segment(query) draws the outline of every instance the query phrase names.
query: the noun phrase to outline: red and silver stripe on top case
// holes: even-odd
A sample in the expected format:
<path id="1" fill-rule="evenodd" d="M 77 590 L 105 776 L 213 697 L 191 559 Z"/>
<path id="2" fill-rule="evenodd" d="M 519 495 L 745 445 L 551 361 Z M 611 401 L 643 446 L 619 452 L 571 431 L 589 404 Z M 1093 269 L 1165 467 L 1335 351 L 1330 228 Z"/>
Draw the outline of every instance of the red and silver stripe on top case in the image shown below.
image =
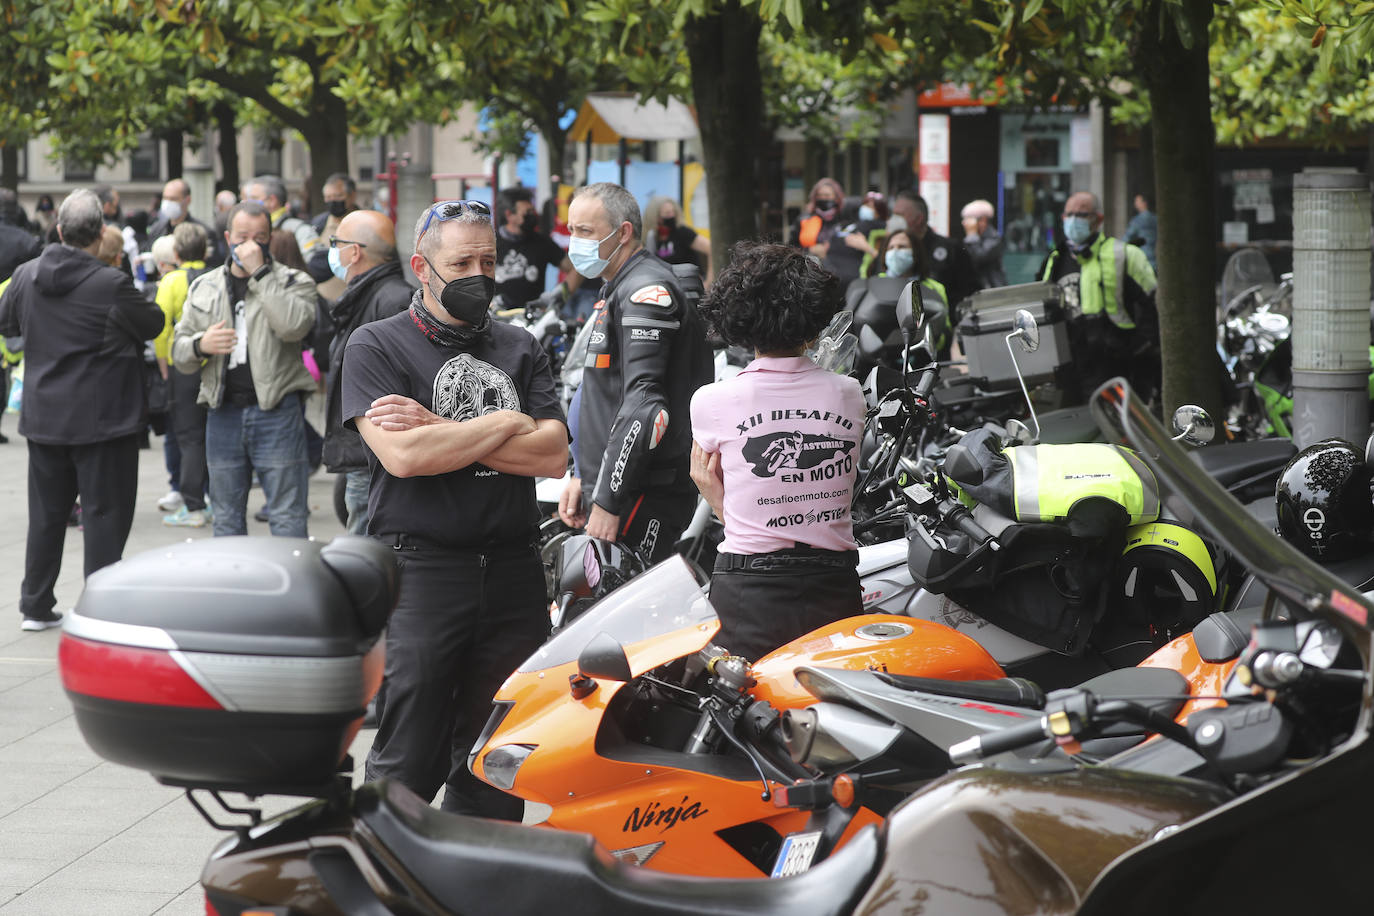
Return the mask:
<path id="1" fill-rule="evenodd" d="M 168 632 L 160 628 L 104 621 L 70 612 L 64 621 L 64 633 L 59 652 L 59 667 L 66 690 L 103 699 L 144 704 L 253 713 L 305 714 L 335 714 L 360 710 L 380 679 L 384 662 L 384 642 L 379 640 L 365 656 L 321 657 L 256 655 L 182 651 Z"/>

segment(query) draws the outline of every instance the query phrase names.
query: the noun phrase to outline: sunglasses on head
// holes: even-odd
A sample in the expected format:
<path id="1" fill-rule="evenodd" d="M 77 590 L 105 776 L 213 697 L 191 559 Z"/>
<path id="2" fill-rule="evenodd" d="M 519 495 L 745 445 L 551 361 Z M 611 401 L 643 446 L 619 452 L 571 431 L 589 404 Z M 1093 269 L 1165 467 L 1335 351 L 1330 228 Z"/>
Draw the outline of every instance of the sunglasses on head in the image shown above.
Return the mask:
<path id="1" fill-rule="evenodd" d="M 455 219 L 467 212 L 473 212 L 490 218 L 492 213 L 490 207 L 484 202 L 477 200 L 453 200 L 441 202 L 432 206 L 429 211 L 417 239 L 421 238 L 436 219 L 441 222 Z"/>

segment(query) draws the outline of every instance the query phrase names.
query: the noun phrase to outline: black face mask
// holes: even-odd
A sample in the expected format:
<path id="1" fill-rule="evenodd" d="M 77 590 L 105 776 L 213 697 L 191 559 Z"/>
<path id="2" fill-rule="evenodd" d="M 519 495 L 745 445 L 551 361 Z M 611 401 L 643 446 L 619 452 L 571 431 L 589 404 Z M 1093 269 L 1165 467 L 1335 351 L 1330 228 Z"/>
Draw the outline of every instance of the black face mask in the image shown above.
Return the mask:
<path id="1" fill-rule="evenodd" d="M 333 200 L 327 202 L 328 211 L 330 215 L 337 218 L 341 218 L 347 214 L 347 204 L 346 200 Z"/>
<path id="2" fill-rule="evenodd" d="M 833 212 L 836 208 L 838 202 L 834 200 L 816 200 L 814 206 L 816 211 L 823 214 L 828 214 Z"/>
<path id="3" fill-rule="evenodd" d="M 671 232 L 677 227 L 677 217 L 669 217 L 661 220 L 663 226 Z"/>
<path id="4" fill-rule="evenodd" d="M 539 222 L 538 214 L 531 210 L 523 217 L 521 224 L 521 231 L 527 234 L 535 232 L 538 228 Z"/>
<path id="5" fill-rule="evenodd" d="M 495 280 L 483 274 L 447 281 L 438 296 L 442 306 L 454 318 L 467 323 L 480 330 L 485 328 L 490 318 L 489 307 L 495 292 Z M 431 263 L 426 260 L 437 279 L 441 279 Z"/>

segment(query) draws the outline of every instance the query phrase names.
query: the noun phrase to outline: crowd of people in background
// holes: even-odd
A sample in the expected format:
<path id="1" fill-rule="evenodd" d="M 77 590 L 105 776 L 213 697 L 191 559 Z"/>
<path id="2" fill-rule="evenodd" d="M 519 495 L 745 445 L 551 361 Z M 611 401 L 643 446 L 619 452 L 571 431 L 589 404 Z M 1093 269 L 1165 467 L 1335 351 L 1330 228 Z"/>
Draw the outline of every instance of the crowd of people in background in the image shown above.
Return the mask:
<path id="1" fill-rule="evenodd" d="M 604 182 L 578 189 L 566 210 L 566 250 L 543 231 L 529 190 L 504 189 L 493 203 L 457 199 L 431 204 L 416 222 L 409 265 L 401 264 L 392 220 L 357 205 L 355 181 L 340 173 L 323 182 L 325 210 L 311 219 L 294 211 L 282 179 L 264 174 L 216 197 L 214 227 L 191 217 L 191 188 L 179 178 L 165 184 L 155 215 L 122 216 L 119 194 L 107 186 L 72 191 L 56 209 L 45 247 L 9 192 L 0 196 L 0 326 L 7 362 L 23 356 L 20 433 L 27 439 L 29 527 L 20 605 L 23 630 L 59 626 L 54 594 L 67 524 L 76 514 L 84 528 L 86 575 L 120 559 L 134 518 L 139 448 L 161 433 L 171 489 L 159 502 L 169 527 L 212 527 L 215 537 L 247 534 L 250 486 L 256 477 L 267 504 L 258 516 L 275 536 L 306 537 L 308 476 L 322 463 L 346 479 L 347 528 L 391 545 L 405 575 L 388 630 L 385 677 L 377 699 L 368 778 L 395 777 L 428 800 L 443 786 L 446 810 L 518 818 L 520 805 L 469 774 L 465 760 L 500 683 L 549 633 L 533 479 L 568 474 L 557 511 L 566 526 L 630 546 L 651 563 L 669 555 L 702 496 L 725 523 L 712 594 L 733 648 L 753 657 L 860 607 L 850 506 L 865 407 L 856 381 L 819 369 L 804 352 L 849 296 L 880 280 L 917 281 L 944 310 L 1006 279 L 992 204 L 973 200 L 961 211 L 962 238 L 947 238 L 930 227 L 928 203 L 912 190 L 850 198 L 833 178 L 818 180 L 788 245 L 742 241 L 718 275 L 706 237 L 681 222 L 676 201 L 655 197 L 645 213 L 627 188 Z M 1080 310 L 1103 317 L 1097 340 L 1114 356 L 1131 355 L 1129 331 L 1146 322 L 1153 274 L 1141 249 L 1101 234 L 1102 209 L 1093 195 L 1079 192 L 1065 204 L 1065 242 L 1042 267 L 1044 281 L 1086 277 Z M 565 414 L 543 343 L 497 317 L 531 307 L 588 321 L 582 381 Z M 712 334 L 755 355 L 736 378 L 713 384 Z M 829 509 L 778 537 L 774 505 L 817 501 Z M 307 423 L 306 399 L 319 390 L 326 396 L 323 436 Z M 801 474 L 829 456 L 834 473 Z"/>

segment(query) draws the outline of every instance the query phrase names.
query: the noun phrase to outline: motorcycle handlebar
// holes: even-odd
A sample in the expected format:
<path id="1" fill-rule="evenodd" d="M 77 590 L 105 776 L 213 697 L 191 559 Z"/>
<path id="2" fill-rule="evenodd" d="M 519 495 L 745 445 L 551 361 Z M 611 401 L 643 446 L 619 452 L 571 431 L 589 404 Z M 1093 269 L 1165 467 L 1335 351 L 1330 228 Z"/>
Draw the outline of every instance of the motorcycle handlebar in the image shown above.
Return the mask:
<path id="1" fill-rule="evenodd" d="M 922 371 L 918 382 L 913 390 L 917 397 L 924 401 L 928 401 L 930 394 L 936 383 L 938 374 L 936 369 L 933 367 Z"/>
<path id="2" fill-rule="evenodd" d="M 946 520 L 958 530 L 972 539 L 977 545 L 981 545 L 991 540 L 993 536 L 976 521 L 970 511 L 962 505 L 957 505 L 946 516 Z"/>
<path id="3" fill-rule="evenodd" d="M 1040 717 L 1035 720 L 982 735 L 975 736 L 953 745 L 948 750 L 950 760 L 957 766 L 976 762 L 997 754 L 1027 746 L 1044 739 L 1048 734 L 1048 717 Z"/>

